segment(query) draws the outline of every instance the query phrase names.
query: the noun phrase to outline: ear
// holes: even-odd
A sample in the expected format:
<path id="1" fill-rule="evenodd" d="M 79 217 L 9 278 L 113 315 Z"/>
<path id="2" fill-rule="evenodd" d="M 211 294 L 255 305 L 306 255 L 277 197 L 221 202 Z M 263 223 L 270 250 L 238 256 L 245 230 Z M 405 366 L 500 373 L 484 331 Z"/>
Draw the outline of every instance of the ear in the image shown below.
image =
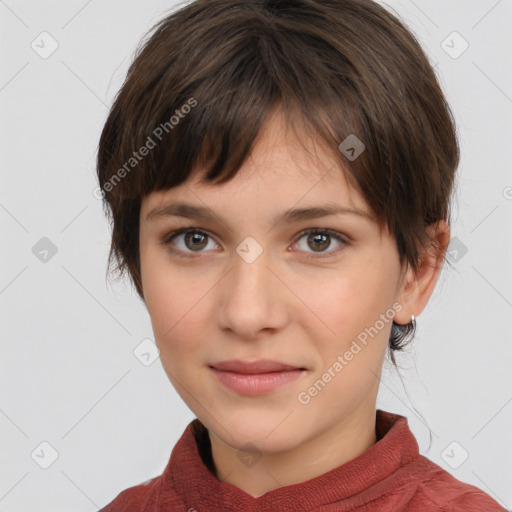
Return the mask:
<path id="1" fill-rule="evenodd" d="M 394 319 L 395 323 L 404 325 L 410 322 L 412 315 L 419 316 L 426 306 L 432 294 L 442 267 L 444 256 L 446 252 L 450 238 L 450 226 L 443 220 L 427 226 L 427 231 L 432 241 L 429 247 L 420 252 L 419 260 L 419 269 L 415 272 L 409 265 L 398 291 L 398 301 L 402 305 L 402 309 L 395 315 Z"/>

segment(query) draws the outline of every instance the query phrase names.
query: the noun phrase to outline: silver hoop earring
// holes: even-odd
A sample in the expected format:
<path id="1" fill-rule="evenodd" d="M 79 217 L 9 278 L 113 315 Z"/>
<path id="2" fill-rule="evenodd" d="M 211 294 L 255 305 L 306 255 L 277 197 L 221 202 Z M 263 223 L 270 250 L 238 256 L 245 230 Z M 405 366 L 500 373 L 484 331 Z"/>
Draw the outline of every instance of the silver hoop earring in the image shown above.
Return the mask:
<path id="1" fill-rule="evenodd" d="M 411 316 L 411 321 L 408 323 L 414 328 L 416 328 L 416 320 L 414 315 Z"/>

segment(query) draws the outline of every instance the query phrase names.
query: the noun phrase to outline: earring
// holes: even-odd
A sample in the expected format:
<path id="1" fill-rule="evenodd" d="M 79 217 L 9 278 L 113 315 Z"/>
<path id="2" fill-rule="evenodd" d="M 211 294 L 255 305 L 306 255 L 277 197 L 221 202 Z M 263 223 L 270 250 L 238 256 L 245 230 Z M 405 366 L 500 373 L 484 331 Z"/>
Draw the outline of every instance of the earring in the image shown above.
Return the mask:
<path id="1" fill-rule="evenodd" d="M 415 329 L 416 327 L 416 320 L 414 314 L 413 316 L 412 314 L 411 319 L 409 323 L 410 326 Z"/>

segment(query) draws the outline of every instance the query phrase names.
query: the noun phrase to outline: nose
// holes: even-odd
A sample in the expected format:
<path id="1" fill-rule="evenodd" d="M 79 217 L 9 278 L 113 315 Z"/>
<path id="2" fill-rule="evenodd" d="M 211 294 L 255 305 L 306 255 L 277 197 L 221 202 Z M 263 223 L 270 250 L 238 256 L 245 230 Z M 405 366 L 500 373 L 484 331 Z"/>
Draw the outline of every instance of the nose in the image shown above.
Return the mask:
<path id="1" fill-rule="evenodd" d="M 276 273 L 270 266 L 269 260 L 264 252 L 251 263 L 245 260 L 237 254 L 234 258 L 234 264 L 227 276 L 222 280 L 219 292 L 219 302 L 217 308 L 217 317 L 220 329 L 229 330 L 239 339 L 252 340 L 258 338 L 261 332 L 266 330 L 271 331 L 282 329 L 287 323 L 289 316 L 287 308 L 290 297 L 290 292 Z"/>

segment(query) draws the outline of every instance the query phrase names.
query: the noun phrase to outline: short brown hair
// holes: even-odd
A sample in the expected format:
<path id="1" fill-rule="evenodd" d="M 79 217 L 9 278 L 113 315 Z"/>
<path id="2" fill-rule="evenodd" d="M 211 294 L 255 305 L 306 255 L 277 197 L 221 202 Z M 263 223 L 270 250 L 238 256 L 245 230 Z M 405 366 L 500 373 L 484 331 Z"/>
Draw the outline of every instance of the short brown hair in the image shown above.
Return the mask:
<path id="1" fill-rule="evenodd" d="M 198 167 L 206 167 L 205 182 L 222 184 L 234 177 L 249 154 L 269 113 L 278 107 L 284 112 L 289 126 L 301 126 L 324 142 L 345 170 L 346 179 L 362 193 L 382 228 L 386 225 L 395 238 L 401 264 L 407 262 L 417 270 L 420 251 L 433 243 L 425 227 L 442 219 L 449 222 L 452 187 L 459 160 L 459 151 L 454 120 L 434 71 L 416 38 L 396 16 L 371 0 L 196 0 L 172 12 L 156 24 L 141 42 L 103 128 L 98 148 L 97 171 L 106 213 L 111 217 L 112 237 L 108 268 L 116 260 L 119 276 L 127 270 L 139 296 L 143 299 L 138 241 L 141 198 L 154 191 L 169 189 L 186 181 Z M 350 135 L 355 135 L 366 147 L 356 159 L 348 158 L 338 147 Z M 389 348 L 400 349 L 409 327 L 393 324 Z"/>

